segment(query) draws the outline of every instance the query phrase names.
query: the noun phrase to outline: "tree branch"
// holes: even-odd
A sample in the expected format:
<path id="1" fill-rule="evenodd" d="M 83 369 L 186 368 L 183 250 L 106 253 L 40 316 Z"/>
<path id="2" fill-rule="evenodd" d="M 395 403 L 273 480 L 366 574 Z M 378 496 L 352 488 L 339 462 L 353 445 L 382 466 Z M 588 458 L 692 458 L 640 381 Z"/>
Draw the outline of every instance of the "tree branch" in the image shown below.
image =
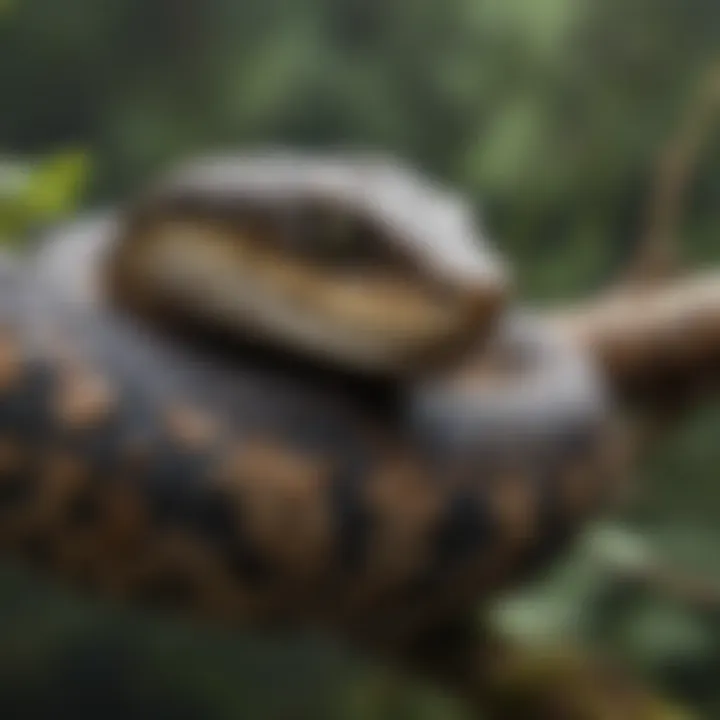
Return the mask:
<path id="1" fill-rule="evenodd" d="M 613 666 L 569 650 L 547 650 L 524 648 L 490 634 L 475 624 L 459 623 L 430 632 L 406 649 L 402 659 L 406 667 L 453 692 L 467 701 L 473 713 L 488 720 L 631 720 L 687 720 L 691 715 L 636 684 L 627 673 Z"/>
<path id="2" fill-rule="evenodd" d="M 720 64 L 711 66 L 702 79 L 699 88 L 680 126 L 659 155 L 657 169 L 646 207 L 645 228 L 637 247 L 636 255 L 630 266 L 626 281 L 630 285 L 636 284 L 645 285 L 669 278 L 680 267 L 678 241 L 678 236 L 687 193 L 700 160 L 701 153 L 713 131 L 720 111 Z"/>
<path id="3" fill-rule="evenodd" d="M 614 576 L 614 580 L 627 584 L 645 587 L 656 593 L 673 599 L 697 611 L 714 615 L 720 614 L 720 584 L 681 570 L 656 563 L 650 563 L 645 565 L 632 567 L 618 566 L 611 566 Z"/>
<path id="4" fill-rule="evenodd" d="M 614 294 L 552 313 L 551 320 L 563 332 L 585 347 L 596 357 L 612 388 L 619 397 L 652 411 L 660 409 L 681 407 L 720 385 L 720 272 L 711 272 L 678 280 L 666 287 L 646 288 Z"/>

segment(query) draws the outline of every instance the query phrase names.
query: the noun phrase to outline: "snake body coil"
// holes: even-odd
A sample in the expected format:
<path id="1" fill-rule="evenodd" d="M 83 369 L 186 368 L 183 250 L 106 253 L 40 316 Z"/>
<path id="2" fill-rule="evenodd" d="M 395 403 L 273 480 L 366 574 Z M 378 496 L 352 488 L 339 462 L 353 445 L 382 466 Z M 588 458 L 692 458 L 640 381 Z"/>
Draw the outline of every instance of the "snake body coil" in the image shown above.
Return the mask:
<path id="1" fill-rule="evenodd" d="M 123 222 L 113 216 L 59 233 L 33 260 L 4 269 L 0 282 L 0 551 L 16 554 L 70 582 L 105 595 L 227 622 L 304 622 L 330 626 L 361 637 L 410 633 L 435 621 L 468 610 L 480 599 L 519 580 L 553 554 L 604 501 L 609 481 L 610 419 L 601 384 L 588 358 L 530 314 L 509 313 L 489 343 L 479 334 L 453 362 L 422 377 L 388 386 L 375 378 L 355 377 L 350 355 L 332 371 L 314 372 L 311 361 L 282 362 L 257 352 L 223 354 L 173 333 L 163 333 L 89 292 L 89 281 L 97 279 L 99 257 L 108 257 Z M 71 278 L 62 270 L 72 266 L 78 273 Z"/>

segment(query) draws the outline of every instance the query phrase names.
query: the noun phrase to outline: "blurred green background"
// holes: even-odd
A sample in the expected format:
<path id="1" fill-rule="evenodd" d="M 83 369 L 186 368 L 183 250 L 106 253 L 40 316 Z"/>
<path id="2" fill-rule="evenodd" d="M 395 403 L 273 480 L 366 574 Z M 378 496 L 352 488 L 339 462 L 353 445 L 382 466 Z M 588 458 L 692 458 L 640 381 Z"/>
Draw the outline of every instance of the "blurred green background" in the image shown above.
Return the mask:
<path id="1" fill-rule="evenodd" d="M 678 222 L 667 220 L 666 234 L 677 236 L 685 263 L 720 265 L 720 63 L 720 3 L 712 0 L 101 0 L 0 0 L 0 235 L 7 243 L 81 209 L 113 203 L 173 159 L 197 152 L 289 143 L 307 147 L 350 146 L 391 151 L 462 188 L 475 200 L 487 230 L 514 266 L 523 295 L 534 303 L 567 301 L 598 288 L 619 272 L 647 232 L 649 209 L 668 202 L 653 189 L 676 179 L 683 196 Z M 87 718 L 353 720 L 461 718 L 462 711 L 427 688 L 417 688 L 316 637 L 268 638 L 188 628 L 85 602 L 5 566 L 0 581 L 0 717 L 44 720 L 59 717 Z M 637 474 L 640 489 L 626 513 L 590 529 L 575 552 L 540 584 L 498 604 L 497 621 L 525 638 L 574 638 L 611 652 L 712 719 L 720 716 L 720 604 L 696 602 L 626 582 L 624 573 L 659 559 L 700 579 L 720 582 L 720 403 L 709 402 L 690 417 Z"/>

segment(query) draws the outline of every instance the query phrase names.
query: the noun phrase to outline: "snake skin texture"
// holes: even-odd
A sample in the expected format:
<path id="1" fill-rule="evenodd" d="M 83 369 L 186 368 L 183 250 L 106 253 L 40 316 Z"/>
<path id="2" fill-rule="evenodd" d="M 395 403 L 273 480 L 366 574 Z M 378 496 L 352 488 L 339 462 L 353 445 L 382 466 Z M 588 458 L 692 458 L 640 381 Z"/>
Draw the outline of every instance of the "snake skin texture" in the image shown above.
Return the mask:
<path id="1" fill-rule="evenodd" d="M 399 636 L 465 610 L 544 565 L 607 500 L 614 480 L 613 444 L 603 388 L 589 360 L 529 314 L 510 315 L 495 341 L 441 377 L 416 385 L 384 404 L 340 378 L 279 367 L 245 356 L 225 357 L 159 334 L 93 302 L 91 289 L 81 281 L 83 260 L 101 253 L 114 219 L 110 215 L 60 232 L 34 257 L 4 264 L 0 273 L 0 550 L 89 593 L 210 621 L 270 625 L 301 623 L 335 628 L 362 638 Z M 72 278 L 57 269 L 72 265 L 78 273 Z"/>
<path id="2" fill-rule="evenodd" d="M 511 292 L 508 271 L 482 230 L 475 212 L 460 195 L 393 160 L 357 155 L 321 156 L 279 151 L 259 155 L 201 158 L 175 169 L 123 207 L 107 265 L 97 273 L 103 276 L 109 301 L 135 316 L 154 317 L 160 326 L 218 326 L 286 354 L 301 354 L 311 360 L 385 377 L 406 378 L 410 375 L 423 375 L 454 361 L 482 337 L 491 335 Z"/>

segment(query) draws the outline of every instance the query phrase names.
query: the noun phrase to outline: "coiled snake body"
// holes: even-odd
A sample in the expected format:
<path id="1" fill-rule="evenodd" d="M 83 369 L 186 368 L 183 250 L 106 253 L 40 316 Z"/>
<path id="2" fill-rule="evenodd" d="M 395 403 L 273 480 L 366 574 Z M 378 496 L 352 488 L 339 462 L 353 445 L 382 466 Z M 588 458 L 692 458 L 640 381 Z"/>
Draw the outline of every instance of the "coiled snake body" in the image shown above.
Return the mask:
<path id="1" fill-rule="evenodd" d="M 148 193 L 128 209 L 58 235 L 31 257 L 3 268 L 0 286 L 0 548 L 89 591 L 226 622 L 319 623 L 362 638 L 402 635 L 471 609 L 477 601 L 518 580 L 551 556 L 605 500 L 609 479 L 610 418 L 602 385 L 589 359 L 530 313 L 500 313 L 504 283 L 452 196 L 389 164 L 295 158 L 283 165 L 247 160 L 197 165 Z M 356 283 L 359 291 L 339 302 L 339 291 Z M 332 243 L 339 226 L 345 234 L 339 251 Z M 318 231 L 332 227 L 330 249 Z M 167 274 L 167 258 L 183 260 Z"/>

